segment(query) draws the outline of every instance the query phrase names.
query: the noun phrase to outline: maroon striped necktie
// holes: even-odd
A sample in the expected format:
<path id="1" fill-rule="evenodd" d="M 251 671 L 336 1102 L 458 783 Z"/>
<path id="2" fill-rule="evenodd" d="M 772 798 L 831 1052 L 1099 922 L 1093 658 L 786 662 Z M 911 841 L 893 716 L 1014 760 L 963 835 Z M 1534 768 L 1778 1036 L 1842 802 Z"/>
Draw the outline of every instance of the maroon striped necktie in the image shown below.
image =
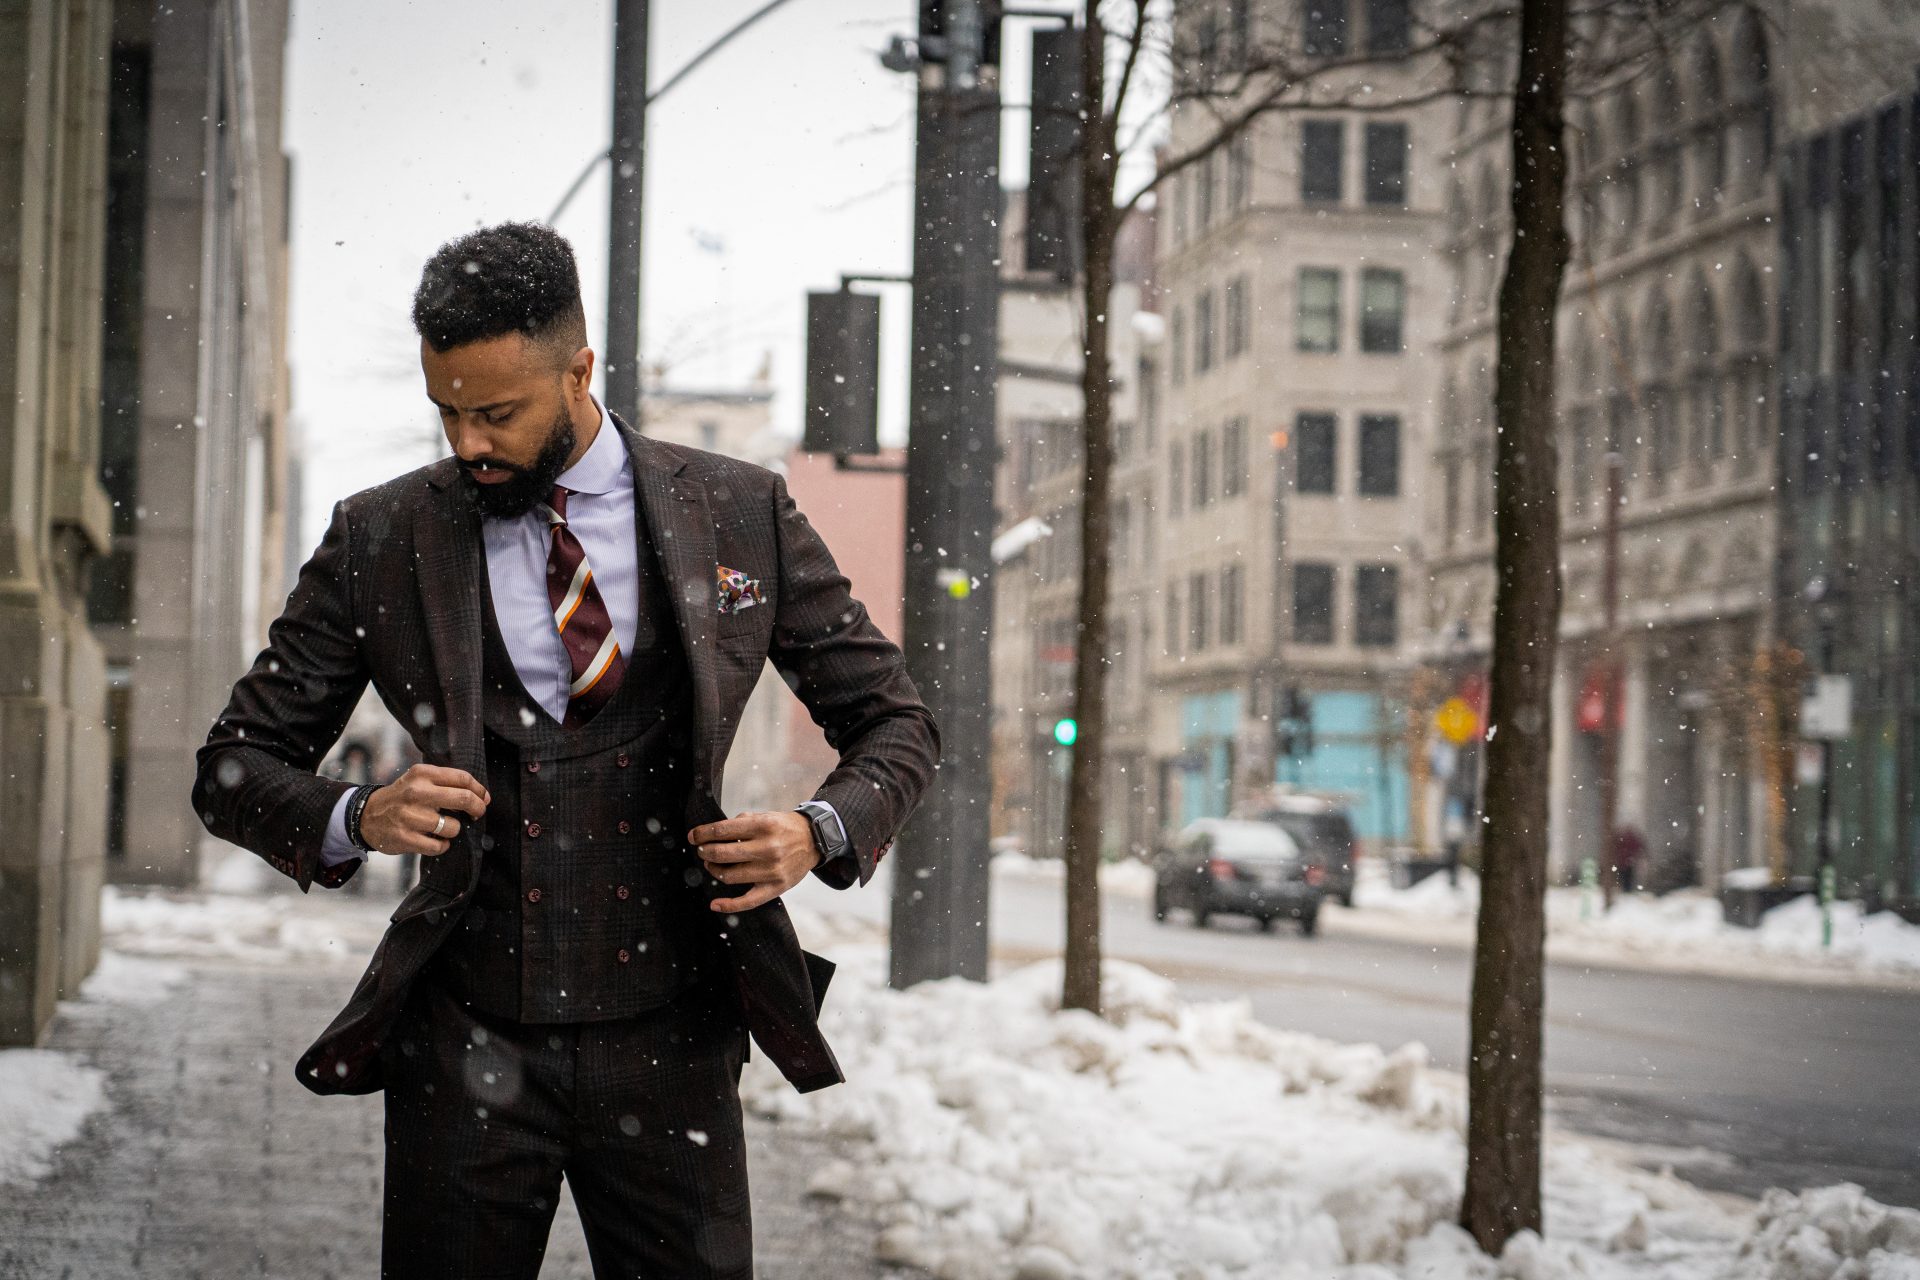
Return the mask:
<path id="1" fill-rule="evenodd" d="M 549 520 L 551 537 L 547 582 L 554 620 L 570 658 L 571 682 L 562 725 L 566 728 L 578 728 L 615 695 L 624 672 L 625 661 L 613 632 L 610 616 L 598 589 L 581 543 L 567 526 L 565 511 L 570 490 L 555 484 L 549 503 L 540 507 Z"/>

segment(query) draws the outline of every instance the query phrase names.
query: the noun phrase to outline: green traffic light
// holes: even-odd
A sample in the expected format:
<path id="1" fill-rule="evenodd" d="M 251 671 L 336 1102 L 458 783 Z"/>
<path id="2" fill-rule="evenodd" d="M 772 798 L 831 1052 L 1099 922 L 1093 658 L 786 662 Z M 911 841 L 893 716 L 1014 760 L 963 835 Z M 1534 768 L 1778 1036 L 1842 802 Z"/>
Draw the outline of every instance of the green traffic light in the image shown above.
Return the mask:
<path id="1" fill-rule="evenodd" d="M 1077 722 L 1071 718 L 1063 718 L 1056 721 L 1053 731 L 1054 740 L 1060 745 L 1069 746 L 1073 745 L 1077 737 Z"/>

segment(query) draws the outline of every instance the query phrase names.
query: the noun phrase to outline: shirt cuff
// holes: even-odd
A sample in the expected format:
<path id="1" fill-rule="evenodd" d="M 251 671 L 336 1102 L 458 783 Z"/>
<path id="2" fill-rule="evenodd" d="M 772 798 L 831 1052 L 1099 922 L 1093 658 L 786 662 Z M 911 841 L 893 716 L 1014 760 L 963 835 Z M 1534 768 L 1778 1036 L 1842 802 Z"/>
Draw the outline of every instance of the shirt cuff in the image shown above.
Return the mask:
<path id="1" fill-rule="evenodd" d="M 352 788 L 341 794 L 332 811 L 320 851 L 321 862 L 324 868 L 362 859 L 365 853 L 353 845 L 346 834 L 345 812 L 348 804 L 358 788 Z"/>

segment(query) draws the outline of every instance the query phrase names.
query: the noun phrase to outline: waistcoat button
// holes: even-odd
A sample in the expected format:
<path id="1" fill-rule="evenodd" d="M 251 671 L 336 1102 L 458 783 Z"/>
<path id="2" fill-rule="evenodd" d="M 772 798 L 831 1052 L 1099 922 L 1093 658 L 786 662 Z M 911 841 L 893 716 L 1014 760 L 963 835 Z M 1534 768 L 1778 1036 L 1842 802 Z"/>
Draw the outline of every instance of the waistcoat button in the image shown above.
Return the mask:
<path id="1" fill-rule="evenodd" d="M 616 765 L 623 768 L 627 766 L 629 762 L 629 756 L 625 753 L 619 753 L 616 757 Z"/>
<path id="2" fill-rule="evenodd" d="M 617 958 L 619 962 L 623 964 L 629 962 L 630 958 L 630 952 L 626 949 L 620 949 L 617 953 Z"/>
<path id="3" fill-rule="evenodd" d="M 540 769 L 540 762 L 536 761 L 530 761 L 527 765 L 527 771 L 531 773 L 537 773 Z"/>
<path id="4" fill-rule="evenodd" d="M 530 903 L 537 903 L 541 900 L 542 894 L 541 889 L 535 888 L 529 890 L 526 895 L 527 899 Z"/>
<path id="5" fill-rule="evenodd" d="M 530 822 L 527 827 L 526 834 L 529 838 L 538 838 L 541 833 L 541 828 L 539 823 L 535 822 Z"/>
<path id="6" fill-rule="evenodd" d="M 629 898 L 630 892 L 627 886 L 621 885 L 616 888 L 615 892 L 618 899 L 623 901 Z"/>
<path id="7" fill-rule="evenodd" d="M 620 820 L 617 827 L 620 834 L 627 834 L 631 832 L 631 823 L 626 820 Z"/>

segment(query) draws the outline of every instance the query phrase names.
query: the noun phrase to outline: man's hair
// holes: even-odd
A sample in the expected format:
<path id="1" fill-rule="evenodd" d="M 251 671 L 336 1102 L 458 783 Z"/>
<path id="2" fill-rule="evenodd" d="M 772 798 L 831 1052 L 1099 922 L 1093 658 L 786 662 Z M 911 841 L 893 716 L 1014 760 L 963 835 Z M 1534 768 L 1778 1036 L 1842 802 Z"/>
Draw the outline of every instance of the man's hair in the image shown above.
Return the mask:
<path id="1" fill-rule="evenodd" d="M 425 265 L 411 312 L 417 333 L 437 352 L 517 331 L 550 350 L 562 363 L 586 344 L 586 329 L 576 261 L 569 242 L 548 226 L 531 222 L 511 222 L 476 230 L 444 244 Z"/>

